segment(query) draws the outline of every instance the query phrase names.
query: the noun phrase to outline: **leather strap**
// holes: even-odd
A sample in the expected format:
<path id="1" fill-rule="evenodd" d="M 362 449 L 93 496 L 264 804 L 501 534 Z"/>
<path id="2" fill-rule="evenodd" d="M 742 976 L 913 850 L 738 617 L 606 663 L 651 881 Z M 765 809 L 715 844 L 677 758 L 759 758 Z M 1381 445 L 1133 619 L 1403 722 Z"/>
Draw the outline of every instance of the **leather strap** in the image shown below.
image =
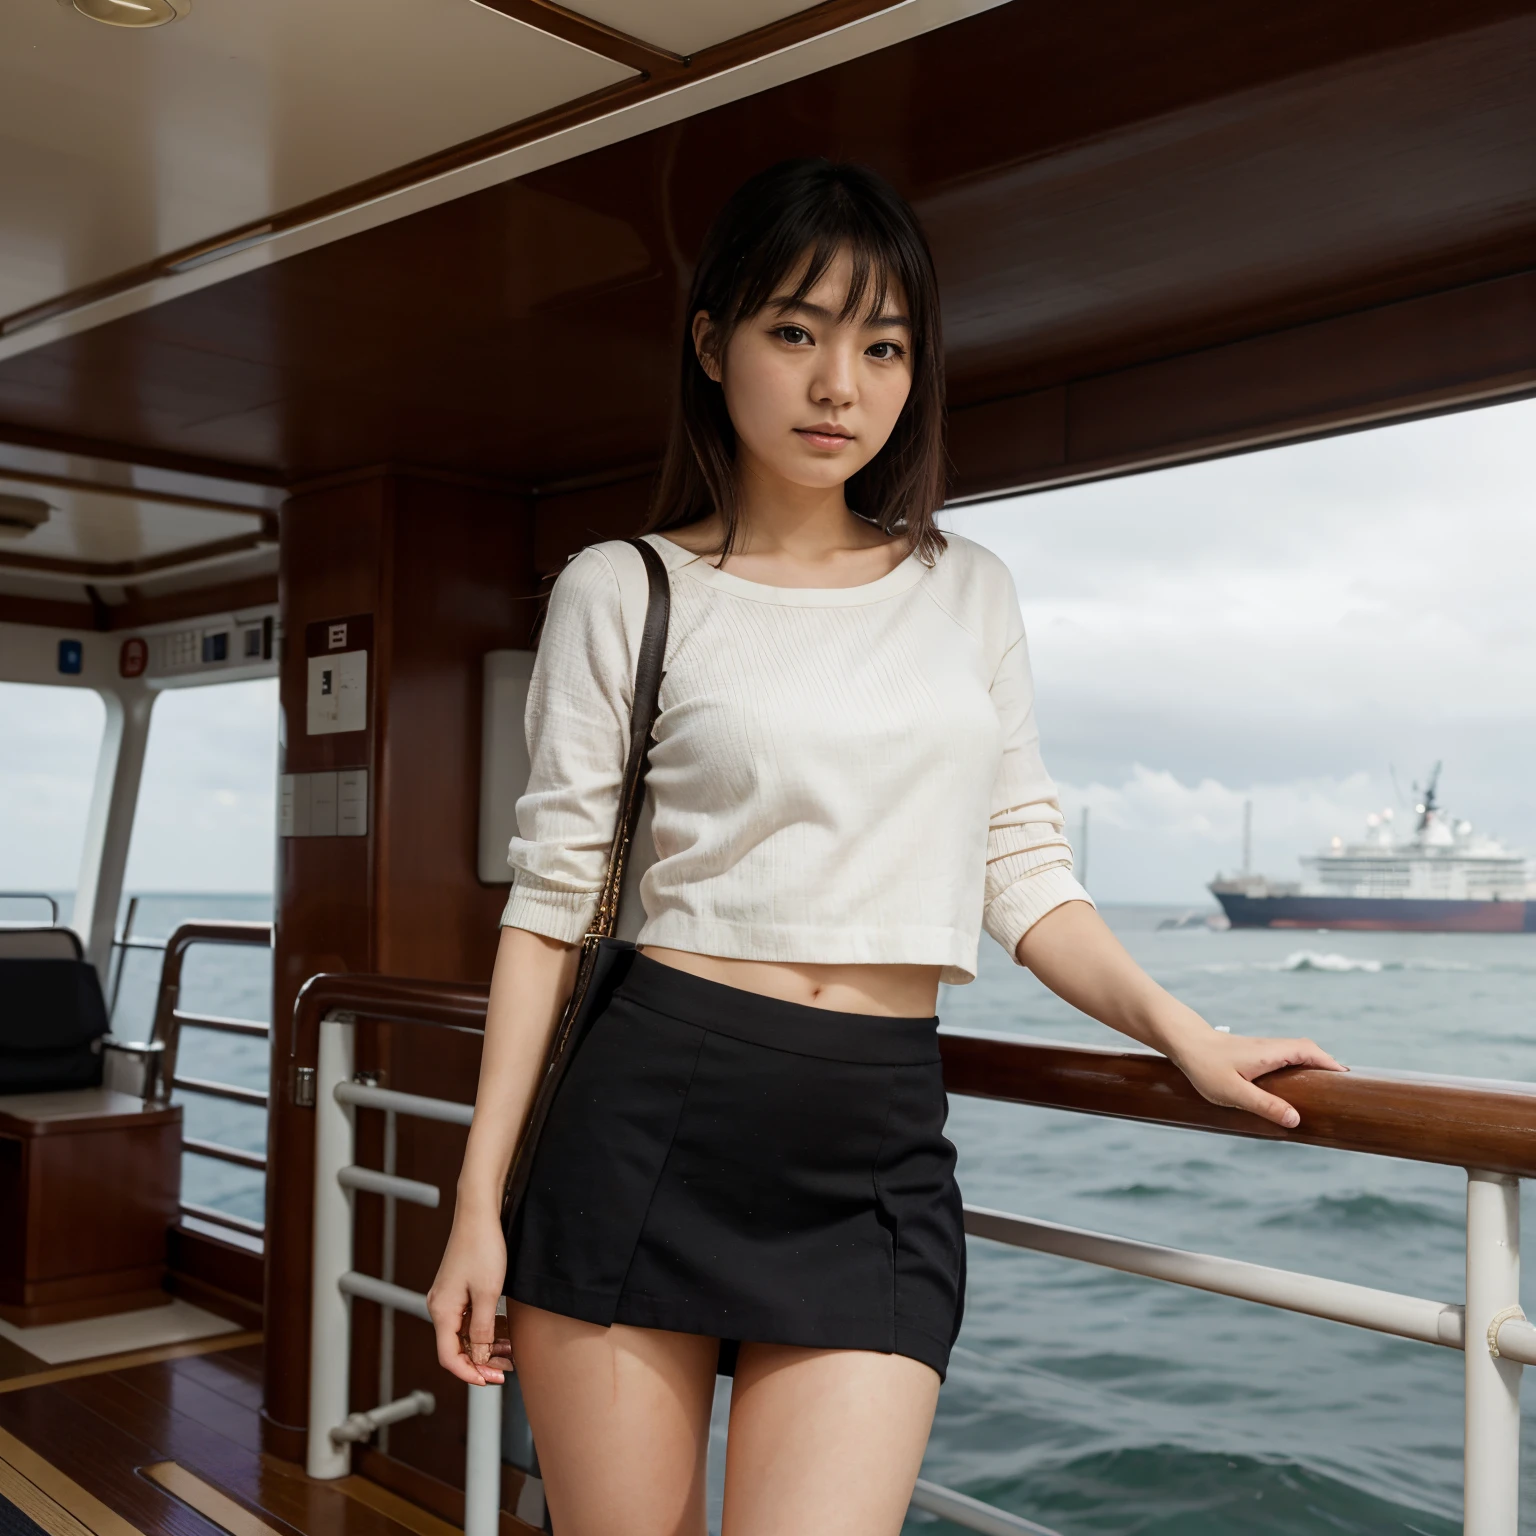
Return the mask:
<path id="1" fill-rule="evenodd" d="M 670 586 L 665 564 L 652 545 L 639 538 L 627 541 L 639 551 L 647 571 L 649 590 L 646 618 L 639 646 L 634 684 L 628 752 L 620 790 L 617 825 L 606 874 L 588 937 L 611 937 L 616 926 L 626 861 L 641 811 L 652 736 L 659 709 L 659 698 L 670 612 Z"/>
<path id="2" fill-rule="evenodd" d="M 512 1219 L 525 1193 L 531 1170 L 533 1154 L 569 1059 L 574 1029 L 597 966 L 600 940 L 611 938 L 617 918 L 626 860 L 639 819 L 652 734 L 657 714 L 670 612 L 670 587 L 665 565 L 653 547 L 639 539 L 630 540 L 644 561 L 649 579 L 648 607 L 637 660 L 628 751 L 620 791 L 617 820 L 607 870 L 591 927 L 582 940 L 574 984 L 555 1029 L 543 1075 L 514 1153 L 503 1192 L 502 1217 L 504 1230 L 510 1235 Z"/>

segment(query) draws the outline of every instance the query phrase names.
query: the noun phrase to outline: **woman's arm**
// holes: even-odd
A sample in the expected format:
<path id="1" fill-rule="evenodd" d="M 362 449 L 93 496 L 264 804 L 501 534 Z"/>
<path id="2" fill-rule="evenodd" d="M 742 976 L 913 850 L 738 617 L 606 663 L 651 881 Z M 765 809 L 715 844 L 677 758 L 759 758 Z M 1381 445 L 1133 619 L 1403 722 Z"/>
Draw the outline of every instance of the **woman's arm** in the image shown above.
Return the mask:
<path id="1" fill-rule="evenodd" d="M 1288 1102 L 1255 1086 L 1252 1079 L 1286 1066 L 1308 1066 L 1331 1070 L 1348 1070 L 1309 1039 L 1261 1039 L 1220 1033 L 1155 982 L 1136 964 L 1093 907 L 1080 900 L 1057 906 L 1033 924 L 1017 942 L 1016 959 L 1065 1001 L 1097 1020 L 1166 1055 L 1183 1071 L 1197 1090 L 1210 1102 L 1246 1110 L 1290 1129 L 1299 1124 L 1299 1114 Z"/>
<path id="2" fill-rule="evenodd" d="M 490 1363 L 496 1308 L 504 1284 L 507 1258 L 500 1217 L 502 1194 L 515 1146 L 540 1081 L 556 1023 L 574 982 L 578 948 L 516 927 L 503 927 L 492 979 L 474 1113 L 459 1179 L 452 1231 L 427 1302 L 436 1333 L 439 1362 L 452 1374 L 473 1385 L 502 1382 L 503 1370 Z M 463 1353 L 459 1339 L 466 1308 L 470 1311 L 471 1356 Z"/>

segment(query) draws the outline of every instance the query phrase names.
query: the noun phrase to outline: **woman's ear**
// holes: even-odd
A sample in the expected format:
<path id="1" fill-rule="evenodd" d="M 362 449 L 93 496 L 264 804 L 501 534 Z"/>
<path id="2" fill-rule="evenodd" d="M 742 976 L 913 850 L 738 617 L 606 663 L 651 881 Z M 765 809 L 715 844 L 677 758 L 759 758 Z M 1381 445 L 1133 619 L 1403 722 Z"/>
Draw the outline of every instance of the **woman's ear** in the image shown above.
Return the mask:
<path id="1" fill-rule="evenodd" d="M 698 360 L 706 375 L 717 384 L 721 382 L 722 372 L 718 355 L 716 329 L 707 311 L 700 310 L 693 318 L 691 332 Z"/>

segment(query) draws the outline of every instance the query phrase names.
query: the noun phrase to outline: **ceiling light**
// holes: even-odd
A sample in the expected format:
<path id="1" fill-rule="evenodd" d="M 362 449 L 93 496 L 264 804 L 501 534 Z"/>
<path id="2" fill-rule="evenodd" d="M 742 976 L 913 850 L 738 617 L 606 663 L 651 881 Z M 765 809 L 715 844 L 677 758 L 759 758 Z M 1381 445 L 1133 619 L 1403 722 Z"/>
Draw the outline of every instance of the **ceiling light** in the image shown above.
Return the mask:
<path id="1" fill-rule="evenodd" d="M 119 27 L 143 28 L 156 27 L 178 20 L 190 10 L 191 0 L 60 0 L 60 4 L 92 20 Z"/>
<path id="2" fill-rule="evenodd" d="M 24 537 L 48 521 L 52 511 L 50 505 L 41 499 L 4 493 L 0 493 L 0 537 L 17 538 Z"/>

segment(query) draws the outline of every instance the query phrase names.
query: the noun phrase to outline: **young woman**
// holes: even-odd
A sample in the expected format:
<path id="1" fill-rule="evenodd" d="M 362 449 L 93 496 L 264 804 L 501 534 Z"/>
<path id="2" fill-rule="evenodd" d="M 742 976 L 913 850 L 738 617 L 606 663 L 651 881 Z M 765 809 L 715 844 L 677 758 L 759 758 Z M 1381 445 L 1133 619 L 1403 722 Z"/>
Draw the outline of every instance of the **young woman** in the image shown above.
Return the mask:
<path id="1" fill-rule="evenodd" d="M 1008 569 L 985 549 L 934 527 L 943 492 L 943 387 L 937 290 L 929 253 L 909 207 L 869 171 L 808 159 L 768 169 L 735 194 L 708 235 L 688 304 L 680 401 L 648 539 L 669 568 L 672 614 L 649 779 L 655 859 L 642 878 L 639 952 L 577 1054 L 545 1126 L 509 1254 L 498 1216 L 503 1181 L 594 909 L 613 834 L 646 586 L 640 554 L 624 542 L 592 546 L 569 562 L 553 589 L 527 705 L 532 771 L 509 856 L 515 875 L 493 979 L 481 1075 L 451 1235 L 430 1299 L 442 1365 L 470 1385 L 500 1382 L 508 1360 L 492 1353 L 494 1310 L 505 1290 L 515 1360 L 559 1536 L 703 1536 L 706 1437 L 716 1370 L 733 1370 L 724 1536 L 892 1536 L 901 1526 L 962 1312 L 965 1248 L 935 1030 L 938 983 L 972 981 L 981 927 L 1070 1004 L 1170 1056 L 1208 1099 L 1294 1126 L 1297 1112 L 1251 1080 L 1285 1065 L 1338 1066 L 1310 1040 L 1253 1040 L 1217 1032 L 1135 966 L 1075 880 L 1056 792 L 1040 761 L 1023 624 Z"/>

